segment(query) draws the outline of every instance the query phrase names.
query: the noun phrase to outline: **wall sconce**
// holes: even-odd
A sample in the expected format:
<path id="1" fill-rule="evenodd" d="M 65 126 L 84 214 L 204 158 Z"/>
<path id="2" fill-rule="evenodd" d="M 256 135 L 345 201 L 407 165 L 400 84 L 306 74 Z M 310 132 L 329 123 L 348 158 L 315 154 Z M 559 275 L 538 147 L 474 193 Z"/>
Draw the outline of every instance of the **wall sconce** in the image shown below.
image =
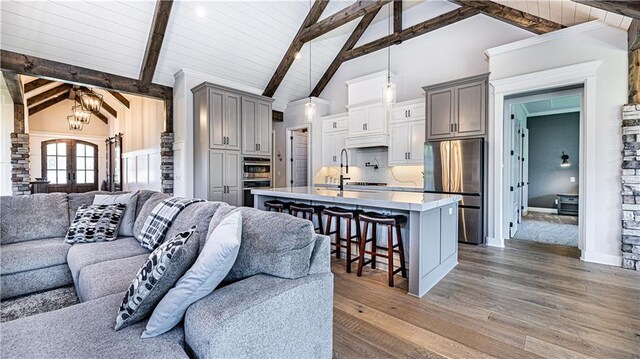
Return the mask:
<path id="1" fill-rule="evenodd" d="M 561 160 L 562 158 L 561 167 L 568 167 L 570 166 L 570 162 L 568 161 L 569 157 L 570 156 L 566 155 L 564 151 L 562 153 Z"/>

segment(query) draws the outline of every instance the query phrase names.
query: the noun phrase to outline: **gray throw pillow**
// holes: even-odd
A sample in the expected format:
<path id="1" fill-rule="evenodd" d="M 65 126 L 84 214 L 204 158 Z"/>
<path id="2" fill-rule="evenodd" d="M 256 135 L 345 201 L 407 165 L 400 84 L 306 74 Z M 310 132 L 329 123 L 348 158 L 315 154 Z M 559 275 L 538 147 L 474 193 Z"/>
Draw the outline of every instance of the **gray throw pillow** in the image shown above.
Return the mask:
<path id="1" fill-rule="evenodd" d="M 93 201 L 93 204 L 111 204 L 122 203 L 126 205 L 126 209 L 121 222 L 118 233 L 121 236 L 126 236 L 128 237 L 133 236 L 133 228 L 135 220 L 136 208 L 138 195 L 138 191 L 133 193 L 115 194 L 96 194 Z"/>
<path id="2" fill-rule="evenodd" d="M 116 318 L 115 330 L 122 329 L 143 319 L 152 312 L 157 304 L 193 264 L 198 255 L 199 244 L 192 234 L 196 231 L 195 227 L 180 233 L 170 240 L 166 241 L 153 251 L 135 276 L 125 295 Z"/>
<path id="3" fill-rule="evenodd" d="M 64 242 L 69 244 L 80 243 L 86 243 L 106 241 L 111 241 L 117 239 L 118 230 L 121 220 L 126 208 L 125 204 L 120 204 L 98 205 L 83 205 L 77 210 L 76 215 L 69 228 L 66 234 Z"/>

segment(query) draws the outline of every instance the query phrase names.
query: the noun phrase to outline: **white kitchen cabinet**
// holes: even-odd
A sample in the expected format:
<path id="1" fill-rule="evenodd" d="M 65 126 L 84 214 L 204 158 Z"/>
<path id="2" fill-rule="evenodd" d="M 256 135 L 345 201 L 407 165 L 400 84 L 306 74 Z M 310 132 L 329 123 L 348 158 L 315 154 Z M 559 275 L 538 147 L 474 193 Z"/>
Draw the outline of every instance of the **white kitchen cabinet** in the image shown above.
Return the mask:
<path id="1" fill-rule="evenodd" d="M 321 117 L 322 125 L 322 129 L 323 133 L 346 131 L 349 126 L 348 120 L 349 122 L 348 113 L 342 113 L 334 115 L 327 116 Z"/>
<path id="2" fill-rule="evenodd" d="M 425 118 L 425 101 L 422 97 L 420 99 L 398 103 L 397 103 L 395 108 L 392 111 L 391 120 L 390 118 L 391 123 L 403 122 L 420 120 Z"/>
<path id="3" fill-rule="evenodd" d="M 349 136 L 354 136 L 380 134 L 388 134 L 386 112 L 381 103 L 375 103 L 367 105 L 354 107 L 349 109 L 349 113 L 348 130 Z"/>
<path id="4" fill-rule="evenodd" d="M 340 155 L 343 148 L 345 148 L 345 143 L 347 132 L 345 131 L 341 131 L 337 132 L 322 133 L 322 167 L 330 167 L 339 166 L 340 162 Z"/>
<path id="5" fill-rule="evenodd" d="M 390 139 L 388 160 L 389 166 L 408 165 L 419 165 L 423 164 L 423 149 L 425 138 L 425 120 L 418 120 L 416 121 L 395 123 L 390 126 Z"/>
<path id="6" fill-rule="evenodd" d="M 242 205 L 242 191 L 240 177 L 240 165 L 241 161 L 239 151 L 210 150 L 209 157 L 209 182 L 207 199 L 211 201 L 220 201 L 225 202 L 233 206 L 238 206 Z"/>

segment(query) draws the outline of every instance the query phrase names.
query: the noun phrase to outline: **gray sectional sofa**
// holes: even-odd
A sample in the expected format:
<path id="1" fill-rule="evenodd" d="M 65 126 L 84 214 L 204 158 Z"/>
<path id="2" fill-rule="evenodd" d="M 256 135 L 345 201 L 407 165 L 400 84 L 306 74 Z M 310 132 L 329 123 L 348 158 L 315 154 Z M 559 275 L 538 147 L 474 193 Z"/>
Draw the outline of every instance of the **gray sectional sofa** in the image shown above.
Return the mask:
<path id="1" fill-rule="evenodd" d="M 62 241 L 79 205 L 92 203 L 96 192 L 80 194 L 47 194 L 10 197 L 0 197 L 0 298 L 4 299 L 74 284 L 80 303 L 69 307 L 0 324 L 0 358 L 113 358 L 128 357 L 171 358 L 192 357 L 203 358 L 329 358 L 332 354 L 333 276 L 330 271 L 330 246 L 328 237 L 315 234 L 310 223 L 284 214 L 264 212 L 249 208 L 236 208 L 221 202 L 202 202 L 193 204 L 182 211 L 169 229 L 168 238 L 195 225 L 201 248 L 210 232 L 231 212 L 238 210 L 243 214 L 242 244 L 236 262 L 220 288 L 190 307 L 183 322 L 171 331 L 155 338 L 140 339 L 146 320 L 118 331 L 113 330 L 116 314 L 128 286 L 150 253 L 133 237 L 125 237 L 109 242 L 68 245 Z M 138 197 L 133 235 L 139 234 L 146 218 L 153 207 L 168 196 L 152 191 L 141 191 Z"/>

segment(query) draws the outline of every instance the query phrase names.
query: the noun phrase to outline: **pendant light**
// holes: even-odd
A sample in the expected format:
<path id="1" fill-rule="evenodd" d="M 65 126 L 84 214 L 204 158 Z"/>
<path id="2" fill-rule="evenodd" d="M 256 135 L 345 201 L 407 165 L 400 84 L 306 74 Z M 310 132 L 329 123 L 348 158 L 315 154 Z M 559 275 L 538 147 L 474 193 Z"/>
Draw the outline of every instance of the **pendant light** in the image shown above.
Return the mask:
<path id="1" fill-rule="evenodd" d="M 90 122 L 91 117 L 92 113 L 91 111 L 87 110 L 80 104 L 75 104 L 77 105 L 72 106 L 72 113 L 74 117 L 75 120 L 83 124 L 89 124 Z"/>
<path id="2" fill-rule="evenodd" d="M 383 87 L 383 108 L 390 109 L 394 107 L 396 103 L 396 84 L 391 82 L 390 73 L 390 50 L 391 46 L 387 46 L 387 80 Z M 389 33 L 392 34 L 391 11 L 391 2 L 387 5 L 388 7 L 388 21 Z"/>
<path id="3" fill-rule="evenodd" d="M 69 129 L 73 131 L 81 131 L 83 127 L 83 123 L 79 121 L 75 118 L 75 115 L 71 115 L 66 117 L 69 125 Z"/>
<path id="4" fill-rule="evenodd" d="M 85 109 L 90 111 L 99 112 L 101 108 L 103 101 L 103 96 L 90 90 L 79 90 L 76 95 L 79 96 L 81 104 Z"/>
<path id="5" fill-rule="evenodd" d="M 305 105 L 305 119 L 306 123 L 312 124 L 314 120 L 315 114 L 315 110 L 316 104 L 312 100 L 311 94 L 312 90 L 311 85 L 312 87 L 312 72 L 311 59 L 312 55 L 311 50 L 311 40 L 308 45 L 309 47 L 309 96 L 308 101 Z M 310 0 L 309 5 L 311 10 L 312 5 Z"/>

